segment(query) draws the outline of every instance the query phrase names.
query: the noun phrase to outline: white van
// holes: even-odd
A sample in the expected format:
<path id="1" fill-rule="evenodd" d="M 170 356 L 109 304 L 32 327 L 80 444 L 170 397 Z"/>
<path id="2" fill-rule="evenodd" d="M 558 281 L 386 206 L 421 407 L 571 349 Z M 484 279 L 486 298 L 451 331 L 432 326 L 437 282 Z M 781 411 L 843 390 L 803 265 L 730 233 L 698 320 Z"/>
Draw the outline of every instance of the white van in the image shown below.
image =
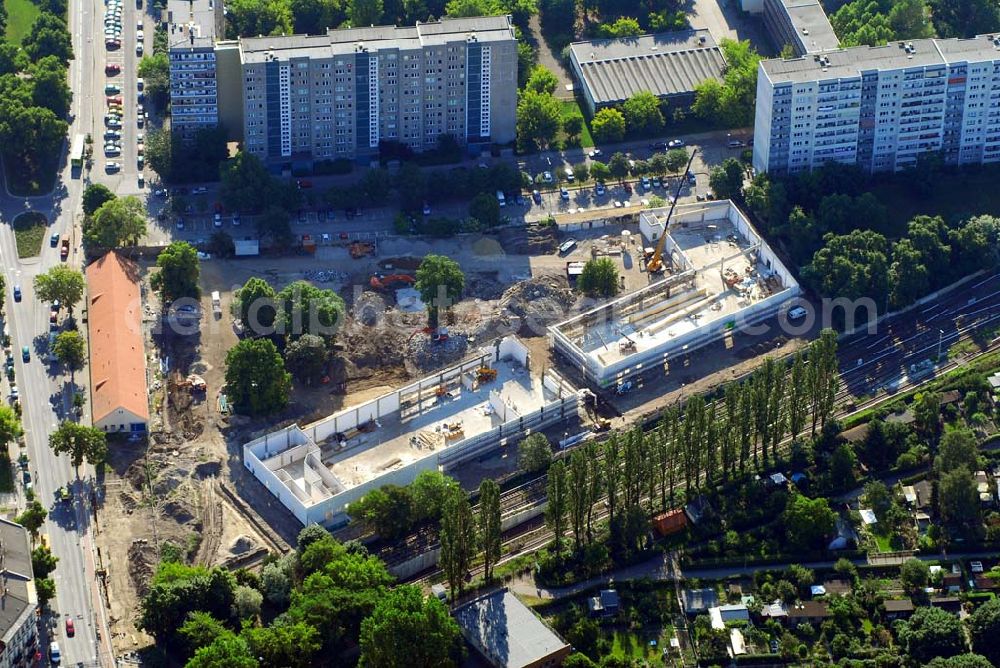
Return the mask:
<path id="1" fill-rule="evenodd" d="M 505 201 L 505 196 L 503 192 L 499 190 L 496 192 L 496 196 L 500 207 L 505 207 L 506 202 Z"/>
<path id="2" fill-rule="evenodd" d="M 788 311 L 788 320 L 799 320 L 807 315 L 806 309 L 802 306 L 796 306 Z"/>

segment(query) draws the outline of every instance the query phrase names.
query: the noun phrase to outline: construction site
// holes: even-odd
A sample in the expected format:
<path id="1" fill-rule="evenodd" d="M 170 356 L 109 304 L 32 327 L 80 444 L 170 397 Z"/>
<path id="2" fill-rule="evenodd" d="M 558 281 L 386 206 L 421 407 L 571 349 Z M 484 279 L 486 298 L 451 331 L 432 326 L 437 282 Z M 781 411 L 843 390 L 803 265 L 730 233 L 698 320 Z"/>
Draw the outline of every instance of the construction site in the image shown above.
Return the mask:
<path id="1" fill-rule="evenodd" d="M 244 446 L 244 466 L 304 524 L 317 523 L 333 528 L 347 523 L 345 508 L 367 492 L 387 484 L 406 485 L 424 470 L 448 470 L 497 449 L 512 448 L 527 434 L 577 416 L 583 394 L 568 384 L 554 370 L 533 369 L 529 349 L 514 336 L 508 336 L 482 349 L 470 359 L 367 402 L 355 405 L 304 427 L 293 425 L 253 440 Z"/>
<path id="2" fill-rule="evenodd" d="M 552 348 L 590 383 L 600 388 L 612 388 L 621 395 L 630 389 L 632 378 L 650 370 L 668 371 L 671 360 L 681 353 L 687 355 L 729 333 L 737 336 L 740 327 L 771 317 L 801 292 L 798 283 L 735 205 L 727 200 L 643 211 L 638 219 L 643 248 L 623 246 L 625 253 L 636 253 L 653 283 L 549 327 Z"/>

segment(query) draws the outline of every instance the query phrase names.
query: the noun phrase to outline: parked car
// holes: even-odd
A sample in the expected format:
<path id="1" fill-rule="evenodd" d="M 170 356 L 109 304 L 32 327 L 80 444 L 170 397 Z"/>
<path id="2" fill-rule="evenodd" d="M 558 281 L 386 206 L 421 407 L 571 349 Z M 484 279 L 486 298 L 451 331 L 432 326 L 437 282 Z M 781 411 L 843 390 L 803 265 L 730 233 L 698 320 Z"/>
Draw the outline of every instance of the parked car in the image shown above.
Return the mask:
<path id="1" fill-rule="evenodd" d="M 116 95 L 114 96 L 107 96 L 106 101 L 108 105 L 122 105 L 123 100 L 121 95 Z"/>
<path id="2" fill-rule="evenodd" d="M 558 251 L 560 255 L 564 255 L 570 252 L 570 251 L 577 246 L 577 242 L 574 238 L 568 239 L 560 245 Z"/>
<path id="3" fill-rule="evenodd" d="M 668 142 L 668 148 L 672 149 L 677 148 L 683 147 L 686 143 L 682 140 L 678 139 L 673 139 Z"/>
<path id="4" fill-rule="evenodd" d="M 595 194 L 598 196 L 604 196 L 606 192 L 605 186 L 602 182 L 598 182 L 595 187 Z"/>
<path id="5" fill-rule="evenodd" d="M 143 48 L 143 44 L 140 42 L 136 44 L 135 52 L 137 57 L 141 57 L 143 54 L 144 49 Z"/>
<path id="6" fill-rule="evenodd" d="M 72 618 L 67 618 L 65 622 L 66 633 L 67 637 L 73 637 L 75 634 L 75 628 L 74 623 Z"/>
<path id="7" fill-rule="evenodd" d="M 55 247 L 59 244 L 60 235 L 57 231 L 50 236 L 50 247 Z"/>
<path id="8" fill-rule="evenodd" d="M 214 215 L 214 225 L 216 228 L 220 228 L 223 226 L 221 213 L 216 212 Z"/>
<path id="9" fill-rule="evenodd" d="M 105 168 L 107 173 L 115 173 L 121 170 L 121 164 L 115 161 L 111 161 L 106 163 Z"/>
<path id="10" fill-rule="evenodd" d="M 108 63 L 105 68 L 106 75 L 113 76 L 119 74 L 121 71 L 121 65 L 113 63 Z"/>
<path id="11" fill-rule="evenodd" d="M 570 198 L 570 196 L 568 190 L 564 187 L 560 189 L 560 197 L 563 201 L 568 202 Z"/>
<path id="12" fill-rule="evenodd" d="M 598 148 L 594 148 L 588 153 L 588 157 L 592 159 L 599 157 L 603 155 L 602 150 Z"/>
<path id="13" fill-rule="evenodd" d="M 537 189 L 532 191 L 532 198 L 535 203 L 539 205 L 543 204 L 542 203 L 542 198 L 539 191 Z"/>
<path id="14" fill-rule="evenodd" d="M 121 93 L 121 87 L 115 84 L 106 84 L 104 91 L 106 95 L 116 95 Z"/>
<path id="15" fill-rule="evenodd" d="M 650 144 L 650 149 L 655 151 L 658 150 L 664 150 L 668 148 L 668 143 L 663 141 L 658 141 Z"/>
<path id="16" fill-rule="evenodd" d="M 20 302 L 22 298 L 22 293 L 20 285 L 15 284 L 13 288 L 13 295 L 15 302 Z"/>
<path id="17" fill-rule="evenodd" d="M 545 183 L 550 184 L 554 183 L 554 177 L 550 171 L 544 171 L 542 175 L 542 181 Z"/>
<path id="18" fill-rule="evenodd" d="M 31 355 L 30 354 L 30 350 L 28 346 L 23 346 L 21 351 L 22 357 L 22 362 L 30 362 Z"/>
<path id="19" fill-rule="evenodd" d="M 104 139 L 107 141 L 113 141 L 121 139 L 121 132 L 114 130 L 108 130 L 104 132 Z"/>

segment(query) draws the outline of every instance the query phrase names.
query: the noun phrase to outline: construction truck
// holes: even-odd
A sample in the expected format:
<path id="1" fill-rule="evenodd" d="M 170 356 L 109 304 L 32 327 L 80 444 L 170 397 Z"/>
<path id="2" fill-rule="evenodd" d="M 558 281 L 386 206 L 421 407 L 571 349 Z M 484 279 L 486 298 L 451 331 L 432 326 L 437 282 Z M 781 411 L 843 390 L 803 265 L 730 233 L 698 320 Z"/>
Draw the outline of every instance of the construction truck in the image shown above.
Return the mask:
<path id="1" fill-rule="evenodd" d="M 355 241 L 348 246 L 350 256 L 354 259 L 360 259 L 369 255 L 375 255 L 375 245 L 369 242 Z"/>
<path id="2" fill-rule="evenodd" d="M 484 366 L 477 369 L 477 378 L 480 383 L 495 381 L 497 377 L 497 370 L 486 366 Z"/>
<path id="3" fill-rule="evenodd" d="M 646 262 L 646 271 L 650 274 L 661 274 L 665 269 L 665 264 L 663 260 L 663 253 L 665 246 L 665 241 L 668 235 L 670 221 L 676 205 L 683 184 L 687 182 L 690 169 L 697 152 L 696 148 L 692 152 L 686 167 L 683 177 L 678 182 L 666 219 L 664 220 L 663 229 L 654 251 L 645 258 Z"/>
<path id="4" fill-rule="evenodd" d="M 376 290 L 387 290 L 411 287 L 415 282 L 415 278 L 407 274 L 392 274 L 386 275 L 375 273 L 370 280 L 370 286 Z"/>

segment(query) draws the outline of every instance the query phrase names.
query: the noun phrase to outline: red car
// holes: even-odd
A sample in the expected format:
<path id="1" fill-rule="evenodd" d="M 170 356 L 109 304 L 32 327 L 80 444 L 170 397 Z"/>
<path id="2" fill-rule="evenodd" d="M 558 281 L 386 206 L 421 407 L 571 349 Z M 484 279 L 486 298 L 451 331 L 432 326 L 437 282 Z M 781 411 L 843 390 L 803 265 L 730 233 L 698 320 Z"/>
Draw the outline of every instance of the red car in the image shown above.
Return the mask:
<path id="1" fill-rule="evenodd" d="M 73 620 L 67 617 L 65 627 L 66 625 L 66 633 L 67 637 L 73 637 L 75 634 L 75 628 Z"/>
<path id="2" fill-rule="evenodd" d="M 313 183 L 309 180 L 305 179 L 300 179 L 297 183 L 298 188 L 302 189 L 309 188 L 313 187 Z"/>
<path id="3" fill-rule="evenodd" d="M 115 96 L 107 96 L 107 105 L 121 105 L 123 100 L 121 95 Z"/>
<path id="4" fill-rule="evenodd" d="M 107 64 L 105 70 L 107 75 L 115 75 L 121 72 L 121 65 L 117 64 Z"/>

